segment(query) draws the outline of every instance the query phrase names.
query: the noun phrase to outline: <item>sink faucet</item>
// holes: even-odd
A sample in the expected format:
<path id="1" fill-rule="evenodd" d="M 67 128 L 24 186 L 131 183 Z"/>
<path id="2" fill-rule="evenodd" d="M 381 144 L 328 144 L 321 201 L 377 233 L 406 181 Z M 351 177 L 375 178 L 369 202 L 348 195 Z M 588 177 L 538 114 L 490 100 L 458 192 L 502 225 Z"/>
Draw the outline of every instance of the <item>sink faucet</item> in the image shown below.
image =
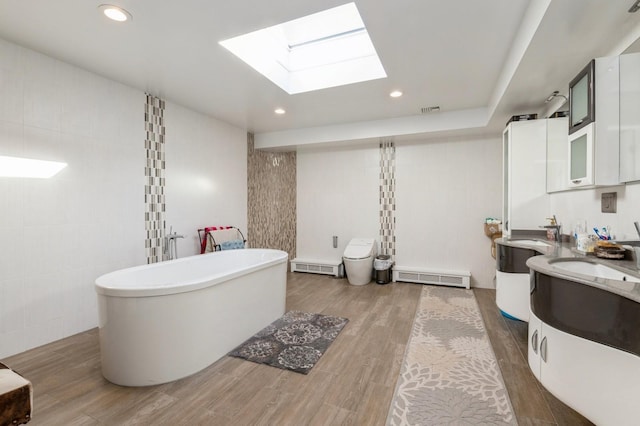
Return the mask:
<path id="1" fill-rule="evenodd" d="M 553 240 L 560 242 L 561 240 L 561 226 L 557 221 L 555 214 L 551 218 L 547 218 L 545 219 L 550 221 L 550 225 L 546 225 L 543 227 L 549 230 L 552 230 L 553 234 Z"/>
<path id="2" fill-rule="evenodd" d="M 634 225 L 639 236 L 640 238 L 640 226 L 638 221 L 637 221 L 633 223 L 635 224 Z"/>

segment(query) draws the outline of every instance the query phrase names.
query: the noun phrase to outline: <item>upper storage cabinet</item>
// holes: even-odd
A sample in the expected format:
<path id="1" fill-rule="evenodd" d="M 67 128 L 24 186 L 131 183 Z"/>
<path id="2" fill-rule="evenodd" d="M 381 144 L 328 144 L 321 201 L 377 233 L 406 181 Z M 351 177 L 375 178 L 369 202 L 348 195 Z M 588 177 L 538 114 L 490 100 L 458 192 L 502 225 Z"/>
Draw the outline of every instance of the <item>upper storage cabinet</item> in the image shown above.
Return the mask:
<path id="1" fill-rule="evenodd" d="M 568 188 L 616 185 L 620 183 L 619 153 L 620 149 L 620 89 L 619 56 L 596 58 L 572 80 L 572 88 L 570 92 L 570 109 L 568 147 Z"/>
<path id="2" fill-rule="evenodd" d="M 595 70 L 595 60 L 593 60 L 569 83 L 569 135 L 595 121 L 595 92 L 594 88 L 595 82 L 594 78 Z"/>
<path id="3" fill-rule="evenodd" d="M 640 180 L 640 53 L 620 55 L 620 182 L 627 182 Z"/>

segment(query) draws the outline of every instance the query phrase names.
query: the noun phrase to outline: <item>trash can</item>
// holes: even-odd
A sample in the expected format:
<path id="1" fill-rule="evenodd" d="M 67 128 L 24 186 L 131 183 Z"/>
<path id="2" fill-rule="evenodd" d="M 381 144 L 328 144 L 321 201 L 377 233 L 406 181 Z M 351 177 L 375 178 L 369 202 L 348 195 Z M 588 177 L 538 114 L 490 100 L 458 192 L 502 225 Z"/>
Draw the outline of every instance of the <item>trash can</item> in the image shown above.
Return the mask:
<path id="1" fill-rule="evenodd" d="M 377 284 L 388 284 L 391 280 L 391 270 L 393 263 L 389 255 L 378 255 L 374 261 L 375 279 Z"/>

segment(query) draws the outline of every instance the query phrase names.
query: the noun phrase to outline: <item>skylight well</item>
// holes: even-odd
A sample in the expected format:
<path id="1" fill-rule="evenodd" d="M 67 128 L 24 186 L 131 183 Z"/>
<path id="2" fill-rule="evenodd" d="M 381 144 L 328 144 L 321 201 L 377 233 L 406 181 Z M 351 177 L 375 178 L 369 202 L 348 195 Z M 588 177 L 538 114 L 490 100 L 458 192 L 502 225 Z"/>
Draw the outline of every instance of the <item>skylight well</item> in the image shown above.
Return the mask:
<path id="1" fill-rule="evenodd" d="M 290 94 L 300 93 L 376 79 L 385 78 L 386 74 L 354 2 L 220 42 L 220 44 Z"/>

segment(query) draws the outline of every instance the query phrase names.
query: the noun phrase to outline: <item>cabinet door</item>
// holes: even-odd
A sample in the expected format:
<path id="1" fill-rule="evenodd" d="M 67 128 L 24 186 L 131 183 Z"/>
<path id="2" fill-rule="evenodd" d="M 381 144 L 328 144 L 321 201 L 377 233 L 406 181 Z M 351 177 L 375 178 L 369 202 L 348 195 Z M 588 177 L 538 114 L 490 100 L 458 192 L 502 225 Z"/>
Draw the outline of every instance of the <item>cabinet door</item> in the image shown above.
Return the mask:
<path id="1" fill-rule="evenodd" d="M 594 181 L 593 174 L 593 161 L 594 157 L 593 140 L 593 131 L 594 123 L 591 123 L 569 136 L 568 143 L 568 164 L 569 178 L 568 187 L 577 187 L 593 185 Z"/>
<path id="2" fill-rule="evenodd" d="M 546 190 L 548 193 L 562 191 L 568 189 L 567 175 L 568 175 L 567 169 L 568 165 L 567 160 L 568 152 L 566 147 L 567 143 L 568 118 L 557 118 L 547 120 L 547 158 L 546 171 L 547 183 Z"/>
<path id="3" fill-rule="evenodd" d="M 536 317 L 530 309 L 529 315 L 528 330 L 528 362 L 531 370 L 536 378 L 540 381 L 540 352 L 541 330 L 541 320 Z"/>
<path id="4" fill-rule="evenodd" d="M 559 399 L 598 425 L 626 425 L 636 424 L 640 415 L 640 405 L 637 400 L 640 390 L 640 357 L 568 334 L 542 323 L 542 339 L 540 343 L 540 380 L 545 387 Z"/>
<path id="5" fill-rule="evenodd" d="M 510 230 L 521 229 L 536 229 L 544 223 L 545 218 L 549 216 L 549 200 L 546 190 L 546 152 L 547 120 L 531 120 L 511 123 L 509 135 L 509 197 L 510 209 L 509 226 Z"/>
<path id="6" fill-rule="evenodd" d="M 640 53 L 620 55 L 620 182 L 626 182 L 640 180 Z"/>

